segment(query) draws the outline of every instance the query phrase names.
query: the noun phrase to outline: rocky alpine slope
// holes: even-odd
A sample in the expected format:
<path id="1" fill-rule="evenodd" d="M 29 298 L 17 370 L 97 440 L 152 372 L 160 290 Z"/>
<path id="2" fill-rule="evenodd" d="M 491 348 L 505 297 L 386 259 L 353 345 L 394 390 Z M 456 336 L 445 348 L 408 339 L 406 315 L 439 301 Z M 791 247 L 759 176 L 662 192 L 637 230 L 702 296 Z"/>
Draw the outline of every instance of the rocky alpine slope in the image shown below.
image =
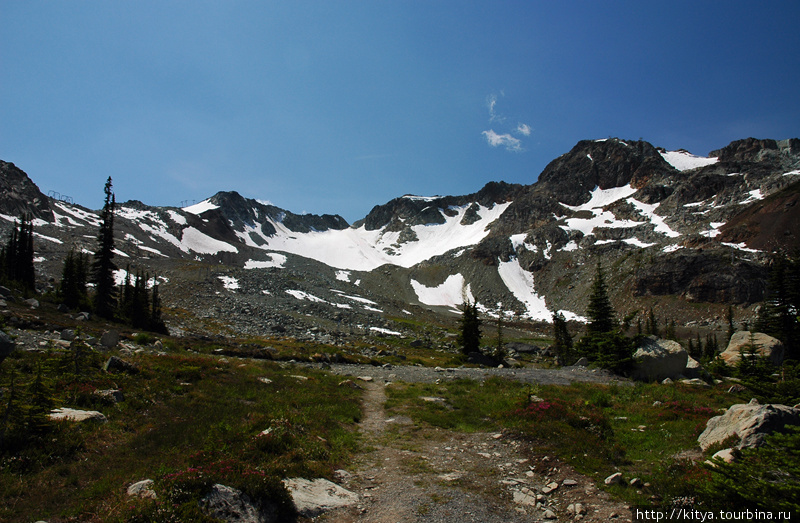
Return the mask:
<path id="1" fill-rule="evenodd" d="M 749 137 L 700 157 L 683 150 L 665 151 L 646 142 L 615 139 L 580 141 L 572 150 L 552 161 L 531 186 L 492 181 L 475 194 L 439 197 L 403 196 L 374 207 L 366 217 L 351 225 L 338 215 L 299 215 L 232 192 L 220 192 L 199 204 L 184 208 L 152 207 L 136 200 L 118 204 L 115 227 L 120 282 L 127 266 L 159 276 L 165 305 L 182 314 L 166 312 L 172 331 L 229 331 L 248 334 L 286 333 L 331 341 L 349 333 L 399 334 L 403 327 L 393 319 L 449 316 L 464 299 L 476 300 L 487 314 L 501 313 L 518 320 L 548 320 L 553 310 L 561 310 L 568 319 L 581 320 L 597 262 L 605 266 L 614 305 L 621 314 L 650 307 L 684 324 L 714 324 L 728 304 L 736 305 L 741 317 L 748 317 L 763 298 L 769 252 L 800 247 L 797 235 L 800 183 L 800 140 L 757 140 Z M 0 162 L 0 226 L 4 235 L 15 218 L 26 212 L 34 216 L 37 273 L 44 289 L 58 281 L 65 254 L 71 249 L 94 251 L 99 217 L 96 211 L 45 196 L 23 171 L 10 163 Z"/>

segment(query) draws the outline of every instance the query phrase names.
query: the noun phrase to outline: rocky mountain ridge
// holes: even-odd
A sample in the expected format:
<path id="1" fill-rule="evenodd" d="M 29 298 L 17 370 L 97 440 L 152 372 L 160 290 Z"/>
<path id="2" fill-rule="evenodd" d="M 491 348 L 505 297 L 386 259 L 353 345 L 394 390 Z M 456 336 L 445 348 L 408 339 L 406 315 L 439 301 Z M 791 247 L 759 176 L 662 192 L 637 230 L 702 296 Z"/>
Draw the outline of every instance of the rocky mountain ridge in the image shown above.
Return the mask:
<path id="1" fill-rule="evenodd" d="M 149 206 L 136 200 L 118 204 L 115 224 L 118 267 L 142 267 L 163 277 L 165 304 L 193 311 L 200 318 L 221 320 L 246 333 L 274 332 L 296 324 L 295 333 L 303 330 L 313 316 L 327 333 L 345 330 L 394 334 L 403 329 L 392 319 L 452 311 L 465 299 L 476 300 L 487 315 L 502 313 L 510 318 L 547 321 L 552 310 L 562 310 L 568 318 L 580 320 L 596 263 L 606 266 L 614 304 L 620 313 L 651 307 L 681 321 L 714 321 L 723 305 L 735 304 L 746 316 L 763 297 L 768 258 L 771 250 L 797 248 L 797 201 L 800 190 L 800 139 L 778 141 L 750 139 L 730 143 L 704 158 L 683 151 L 666 151 L 644 141 L 584 140 L 548 165 L 533 185 L 491 182 L 475 194 L 425 197 L 406 195 L 374 207 L 366 217 L 351 225 L 338 215 L 301 215 L 231 192 L 221 192 L 196 205 L 181 209 Z M 35 217 L 38 276 L 52 284 L 59 279 L 62 259 L 70 249 L 93 251 L 99 218 L 96 212 L 43 195 L 28 177 L 11 163 L 0 162 L 0 226 L 8 228 L 15 217 L 27 212 Z M 174 322 L 173 329 L 198 328 Z"/>

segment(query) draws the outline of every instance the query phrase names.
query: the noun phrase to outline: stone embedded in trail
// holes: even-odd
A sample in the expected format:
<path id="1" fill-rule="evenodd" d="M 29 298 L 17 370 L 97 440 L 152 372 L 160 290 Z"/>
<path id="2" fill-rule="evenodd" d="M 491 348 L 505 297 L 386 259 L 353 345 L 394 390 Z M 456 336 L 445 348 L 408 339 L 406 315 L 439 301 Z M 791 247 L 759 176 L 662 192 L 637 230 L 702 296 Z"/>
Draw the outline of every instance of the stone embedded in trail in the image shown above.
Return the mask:
<path id="1" fill-rule="evenodd" d="M 512 495 L 513 497 L 513 502 L 519 505 L 535 507 L 537 502 L 536 497 L 530 493 L 519 491 L 513 491 Z"/>
<path id="2" fill-rule="evenodd" d="M 614 485 L 621 484 L 623 480 L 622 475 L 622 473 L 618 472 L 607 477 L 603 482 L 607 485 Z"/>
<path id="3" fill-rule="evenodd" d="M 284 484 L 290 492 L 298 512 L 301 516 L 309 518 L 317 517 L 326 511 L 337 508 L 346 507 L 357 504 L 359 499 L 357 494 L 347 490 L 325 479 L 306 480 L 302 478 L 284 479 Z"/>
<path id="4" fill-rule="evenodd" d="M 455 471 L 450 473 L 439 475 L 439 479 L 450 482 L 459 480 L 467 474 L 463 471 Z"/>

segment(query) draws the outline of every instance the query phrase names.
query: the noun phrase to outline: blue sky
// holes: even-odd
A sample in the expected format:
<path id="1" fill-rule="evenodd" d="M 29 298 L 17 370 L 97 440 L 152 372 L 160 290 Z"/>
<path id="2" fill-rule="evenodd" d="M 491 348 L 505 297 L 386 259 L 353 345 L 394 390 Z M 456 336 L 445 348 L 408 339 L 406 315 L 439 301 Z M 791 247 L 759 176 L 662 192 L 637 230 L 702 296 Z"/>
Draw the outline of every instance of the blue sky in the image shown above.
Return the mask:
<path id="1" fill-rule="evenodd" d="M 373 206 L 407 193 L 422 195 L 471 193 L 493 180 L 532 184 L 549 161 L 568 151 L 579 140 L 613 136 L 645 140 L 668 149 L 684 148 L 700 156 L 746 136 L 781 139 L 800 136 L 800 2 L 608 1 L 298 1 L 77 1 L 0 0 L 0 159 L 13 162 L 28 173 L 44 192 L 55 191 L 93 209 L 102 205 L 104 179 L 112 175 L 118 202 L 136 198 L 154 206 L 202 200 L 221 190 L 233 190 L 296 212 L 339 213 L 351 222 L 365 216 Z"/>

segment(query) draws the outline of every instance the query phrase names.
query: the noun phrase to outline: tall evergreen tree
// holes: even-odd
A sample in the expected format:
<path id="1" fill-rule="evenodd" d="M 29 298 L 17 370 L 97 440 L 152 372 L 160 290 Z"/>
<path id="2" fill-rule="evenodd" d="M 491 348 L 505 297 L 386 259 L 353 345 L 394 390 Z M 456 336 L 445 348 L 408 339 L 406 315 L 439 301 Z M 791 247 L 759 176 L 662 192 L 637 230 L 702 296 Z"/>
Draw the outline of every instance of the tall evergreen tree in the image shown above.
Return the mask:
<path id="1" fill-rule="evenodd" d="M 589 319 L 587 330 L 587 334 L 596 334 L 605 333 L 613 331 L 616 325 L 615 312 L 611 304 L 609 299 L 604 275 L 601 264 L 598 262 L 595 277 L 592 287 L 587 312 Z"/>
<path id="2" fill-rule="evenodd" d="M 458 341 L 462 348 L 462 353 L 467 354 L 480 351 L 481 330 L 481 321 L 479 317 L 476 303 L 472 303 L 467 300 L 462 307 L 462 316 Z"/>
<path id="3" fill-rule="evenodd" d="M 800 301 L 798 293 L 798 269 L 800 261 L 779 254 L 772 261 L 768 278 L 766 299 L 760 311 L 756 325 L 756 329 L 775 337 L 782 341 L 786 348 L 788 359 L 798 359 L 798 351 L 800 327 L 798 323 L 798 311 L 800 311 Z"/>
<path id="4" fill-rule="evenodd" d="M 88 255 L 80 252 L 76 253 L 73 248 L 66 256 L 62 272 L 62 277 L 58 292 L 61 299 L 62 303 L 71 309 L 76 309 L 88 305 L 87 287 L 86 289 L 88 270 Z"/>
<path id="5" fill-rule="evenodd" d="M 598 263 L 587 310 L 589 321 L 586 334 L 575 344 L 576 355 L 585 356 L 595 364 L 618 373 L 623 373 L 627 371 L 633 362 L 633 353 L 635 349 L 635 340 L 626 337 L 617 327 L 614 310 L 610 302 L 601 265 Z"/>
<path id="6" fill-rule="evenodd" d="M 554 334 L 554 346 L 556 354 L 556 359 L 558 364 L 563 366 L 573 364 L 575 359 L 574 354 L 572 337 L 569 333 L 566 319 L 562 313 L 558 312 L 554 312 L 552 317 Z"/>
<path id="7" fill-rule="evenodd" d="M 104 188 L 105 198 L 101 216 L 102 222 L 98 234 L 97 240 L 98 246 L 94 256 L 95 260 L 92 267 L 95 286 L 94 308 L 97 315 L 107 319 L 114 318 L 116 306 L 116 290 L 114 277 L 115 265 L 113 261 L 114 255 L 114 225 L 115 197 L 112 191 L 112 180 L 109 176 Z"/>
<path id="8" fill-rule="evenodd" d="M 153 281 L 152 298 L 150 312 L 150 330 L 154 332 L 160 332 L 158 333 L 168 334 L 168 331 L 162 316 L 161 303 L 159 291 L 159 287 L 157 283 L 157 277 L 154 276 Z"/>
<path id="9" fill-rule="evenodd" d="M 15 222 L 7 243 L 0 253 L 0 279 L 7 283 L 18 286 L 26 290 L 33 290 L 35 286 L 34 251 L 33 236 L 33 225 L 30 216 L 23 216 L 20 222 Z"/>

